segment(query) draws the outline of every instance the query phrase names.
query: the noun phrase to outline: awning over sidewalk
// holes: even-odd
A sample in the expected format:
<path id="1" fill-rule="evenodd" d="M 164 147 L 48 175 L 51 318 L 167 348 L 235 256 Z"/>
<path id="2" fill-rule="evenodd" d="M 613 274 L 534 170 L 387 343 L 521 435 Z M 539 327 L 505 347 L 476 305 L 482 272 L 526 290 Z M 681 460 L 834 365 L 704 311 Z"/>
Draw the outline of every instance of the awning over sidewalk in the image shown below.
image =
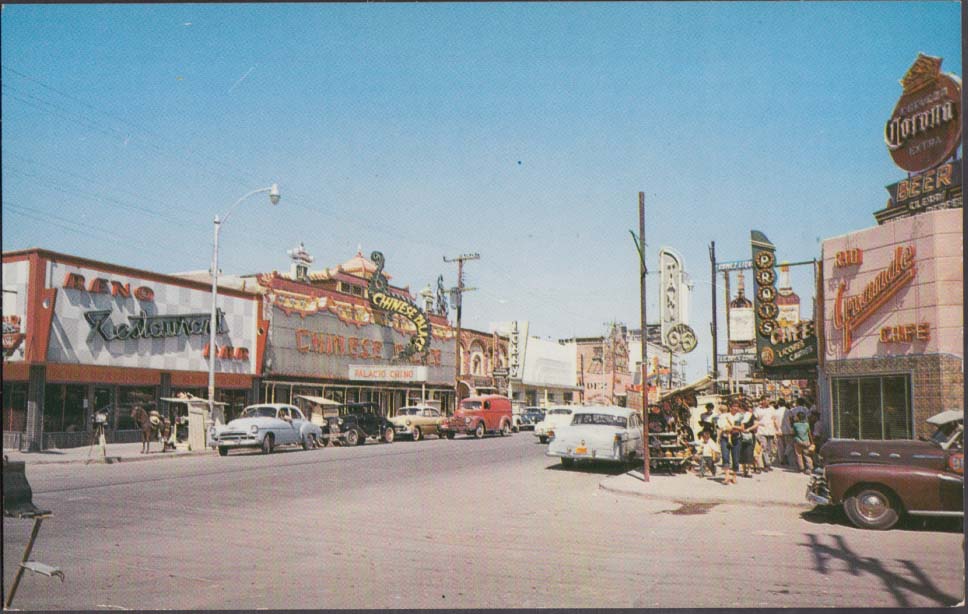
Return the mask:
<path id="1" fill-rule="evenodd" d="M 705 388 L 714 380 L 709 376 L 707 375 L 687 385 L 665 393 L 660 394 L 659 401 L 667 400 L 676 396 L 688 393 L 695 393 Z"/>
<path id="2" fill-rule="evenodd" d="M 300 398 L 312 403 L 325 407 L 328 406 L 337 406 L 341 405 L 341 403 L 327 398 L 315 396 L 303 395 L 295 395 L 296 398 Z"/>

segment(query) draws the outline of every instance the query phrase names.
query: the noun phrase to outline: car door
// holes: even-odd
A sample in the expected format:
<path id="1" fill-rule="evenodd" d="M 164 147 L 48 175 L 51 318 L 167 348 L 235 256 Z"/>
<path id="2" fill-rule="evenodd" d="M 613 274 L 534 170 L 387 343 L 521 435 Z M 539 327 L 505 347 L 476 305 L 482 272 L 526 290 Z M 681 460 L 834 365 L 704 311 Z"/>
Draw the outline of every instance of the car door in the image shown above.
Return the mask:
<path id="1" fill-rule="evenodd" d="M 634 414 L 630 415 L 628 434 L 631 446 L 636 452 L 637 456 L 644 456 L 643 433 L 643 424 L 638 414 Z"/>
<path id="2" fill-rule="evenodd" d="M 280 407 L 277 412 L 277 426 L 274 430 L 275 442 L 277 445 L 281 445 L 293 443 L 292 426 L 292 418 L 288 407 Z"/>
<path id="3" fill-rule="evenodd" d="M 292 420 L 293 434 L 293 442 L 297 443 L 301 441 L 301 435 L 303 431 L 303 426 L 306 422 L 306 421 L 300 409 L 290 406 L 289 409 Z"/>

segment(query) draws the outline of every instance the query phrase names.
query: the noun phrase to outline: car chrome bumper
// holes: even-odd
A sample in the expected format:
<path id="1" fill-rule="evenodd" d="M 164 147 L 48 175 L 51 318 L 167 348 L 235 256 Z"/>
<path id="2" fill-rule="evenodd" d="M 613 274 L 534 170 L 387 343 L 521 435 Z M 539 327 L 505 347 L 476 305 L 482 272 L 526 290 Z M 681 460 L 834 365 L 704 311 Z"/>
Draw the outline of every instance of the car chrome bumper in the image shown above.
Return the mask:
<path id="1" fill-rule="evenodd" d="M 245 437 L 247 438 L 223 440 L 215 440 L 211 442 L 210 447 L 216 448 L 221 447 L 229 448 L 252 447 L 257 447 L 261 446 L 261 441 L 257 440 L 253 437 Z"/>
<path id="2" fill-rule="evenodd" d="M 806 497 L 807 501 L 816 505 L 831 505 L 831 499 L 828 487 L 825 479 L 815 475 L 807 488 Z"/>

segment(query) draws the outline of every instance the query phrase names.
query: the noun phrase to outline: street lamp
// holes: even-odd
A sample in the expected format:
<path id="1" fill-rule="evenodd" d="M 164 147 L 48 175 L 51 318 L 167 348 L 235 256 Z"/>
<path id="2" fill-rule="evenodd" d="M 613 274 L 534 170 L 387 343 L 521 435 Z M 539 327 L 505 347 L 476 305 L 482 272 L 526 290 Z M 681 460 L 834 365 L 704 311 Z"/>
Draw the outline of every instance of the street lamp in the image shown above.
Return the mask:
<path id="1" fill-rule="evenodd" d="M 221 220 L 217 214 L 214 219 L 214 233 L 212 267 L 211 271 L 212 277 L 212 293 L 210 324 L 208 392 L 210 417 L 217 423 L 222 423 L 221 416 L 216 419 L 215 406 L 215 364 L 216 356 L 217 302 L 218 265 L 218 242 L 221 225 L 226 222 L 236 206 L 251 196 L 260 193 L 268 193 L 272 205 L 278 204 L 280 197 L 278 185 L 274 182 L 271 186 L 254 190 L 244 195 L 235 202 Z"/>

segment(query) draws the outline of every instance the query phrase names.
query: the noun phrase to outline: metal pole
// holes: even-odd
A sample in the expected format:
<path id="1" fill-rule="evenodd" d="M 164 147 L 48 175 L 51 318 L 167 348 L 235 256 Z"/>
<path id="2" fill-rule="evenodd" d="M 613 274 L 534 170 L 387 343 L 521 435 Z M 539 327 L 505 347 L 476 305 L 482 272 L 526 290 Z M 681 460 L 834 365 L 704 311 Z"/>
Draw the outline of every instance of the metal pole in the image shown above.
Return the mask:
<path id="1" fill-rule="evenodd" d="M 219 217 L 215 215 L 214 222 L 213 255 L 212 260 L 212 295 L 210 319 L 209 354 L 208 392 L 209 408 L 209 419 L 214 421 L 215 413 L 215 371 L 216 349 L 215 345 L 216 337 L 218 258 L 218 244 L 220 225 Z"/>
<path id="2" fill-rule="evenodd" d="M 641 350 L 642 407 L 643 429 L 643 457 L 644 461 L 643 476 L 645 482 L 650 482 L 650 459 L 648 421 L 647 345 L 646 314 L 646 282 L 647 268 L 645 262 L 645 223 L 644 192 L 638 192 L 639 204 L 639 230 L 640 252 L 640 323 L 642 339 Z"/>
<path id="3" fill-rule="evenodd" d="M 456 335 L 455 342 L 456 346 L 455 385 L 455 412 L 459 405 L 460 397 L 459 391 L 462 359 L 461 354 L 461 345 L 460 341 L 461 331 L 462 290 L 463 288 L 462 271 L 463 259 L 458 258 L 457 292 L 456 295 L 457 300 L 456 311 Z"/>
<path id="4" fill-rule="evenodd" d="M 712 376 L 715 383 L 718 379 L 718 354 L 716 292 L 716 266 L 715 241 L 712 241 L 709 248 L 710 261 L 711 265 L 712 295 L 711 329 L 712 341 Z"/>
<path id="5" fill-rule="evenodd" d="M 730 339 L 730 323 L 729 319 L 730 313 L 730 286 L 729 271 L 723 271 L 724 281 L 725 306 L 726 318 L 727 353 L 730 356 L 732 353 L 732 345 Z M 733 363 L 726 364 L 727 372 L 727 381 L 729 393 L 733 394 Z"/>

